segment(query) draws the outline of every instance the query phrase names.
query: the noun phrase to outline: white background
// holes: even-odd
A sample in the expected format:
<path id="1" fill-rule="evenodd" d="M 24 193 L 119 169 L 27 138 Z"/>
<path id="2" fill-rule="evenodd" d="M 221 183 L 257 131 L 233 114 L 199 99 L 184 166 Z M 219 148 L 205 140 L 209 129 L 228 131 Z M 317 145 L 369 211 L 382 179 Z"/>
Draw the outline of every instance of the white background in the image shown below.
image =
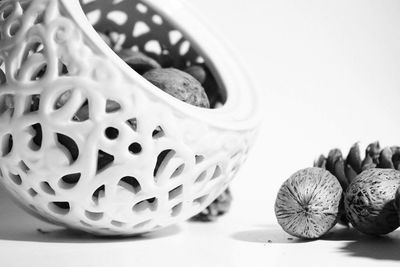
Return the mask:
<path id="1" fill-rule="evenodd" d="M 397 266 L 400 260 L 400 235 L 397 231 L 386 238 L 375 239 L 363 236 L 352 230 L 338 228 L 322 240 L 306 242 L 291 238 L 281 230 L 275 219 L 273 208 L 276 194 L 282 182 L 298 169 L 311 166 L 314 159 L 321 153 L 327 154 L 330 148 L 339 147 L 346 154 L 351 145 L 358 140 L 364 148 L 370 142 L 379 140 L 382 146 L 399 145 L 400 129 L 399 119 L 400 109 L 400 1 L 352 1 L 240 0 L 186 0 L 196 8 L 208 22 L 238 53 L 262 96 L 264 120 L 259 137 L 247 161 L 232 184 L 234 200 L 231 212 L 214 224 L 184 223 L 140 239 L 101 239 L 62 230 L 46 234 L 37 233 L 36 229 L 51 230 L 55 227 L 42 223 L 19 210 L 2 193 L 0 199 L 0 266 L 290 266 L 342 266 L 353 265 L 374 266 L 381 264 Z"/>

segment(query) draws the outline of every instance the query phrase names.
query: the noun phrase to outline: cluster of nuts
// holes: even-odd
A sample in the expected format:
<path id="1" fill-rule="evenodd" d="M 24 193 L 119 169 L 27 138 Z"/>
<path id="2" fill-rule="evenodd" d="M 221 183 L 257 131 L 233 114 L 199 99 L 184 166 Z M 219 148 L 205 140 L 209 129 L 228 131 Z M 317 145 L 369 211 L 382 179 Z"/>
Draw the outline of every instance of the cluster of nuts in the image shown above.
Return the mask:
<path id="1" fill-rule="evenodd" d="M 107 45 L 109 45 L 118 55 L 124 61 L 134 70 L 160 89 L 180 100 L 195 106 L 206 108 L 210 108 L 210 104 L 205 90 L 201 84 L 204 84 L 207 78 L 206 70 L 200 65 L 193 65 L 181 70 L 171 67 L 163 68 L 159 62 L 142 52 L 117 46 L 120 37 L 116 32 L 111 32 L 107 34 L 101 32 L 100 35 Z"/>
<path id="2" fill-rule="evenodd" d="M 348 156 L 344 159 L 340 150 L 334 149 L 329 152 L 328 157 L 321 156 L 314 162 L 314 167 L 301 170 L 292 175 L 281 187 L 278 193 L 275 204 L 275 211 L 278 222 L 285 231 L 294 236 L 309 239 L 318 238 L 327 233 L 338 222 L 345 225 L 351 224 L 356 230 L 369 235 L 380 235 L 389 233 L 400 227 L 400 184 L 399 157 L 400 151 L 399 147 L 390 147 L 381 149 L 378 142 L 374 142 L 367 147 L 365 157 L 362 161 L 358 144 L 353 145 L 349 152 Z"/>

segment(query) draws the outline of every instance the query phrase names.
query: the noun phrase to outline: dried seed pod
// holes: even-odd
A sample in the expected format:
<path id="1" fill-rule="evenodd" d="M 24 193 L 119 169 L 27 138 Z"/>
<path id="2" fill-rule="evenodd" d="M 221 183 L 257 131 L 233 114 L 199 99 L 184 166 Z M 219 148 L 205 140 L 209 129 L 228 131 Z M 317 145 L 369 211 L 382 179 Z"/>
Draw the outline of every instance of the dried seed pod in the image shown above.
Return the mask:
<path id="1" fill-rule="evenodd" d="M 362 171 L 369 169 L 375 168 L 376 166 L 376 165 L 373 161 L 372 157 L 368 154 L 367 153 L 362 163 Z"/>
<path id="2" fill-rule="evenodd" d="M 357 172 L 348 164 L 346 165 L 345 166 L 345 174 L 349 183 L 351 183 L 357 175 Z"/>
<path id="3" fill-rule="evenodd" d="M 209 108 L 210 106 L 207 96 L 204 89 L 198 81 L 190 75 L 184 72 L 177 69 L 171 68 L 164 69 L 154 69 L 147 72 L 142 76 L 165 92 L 184 102 L 200 107 Z"/>
<path id="4" fill-rule="evenodd" d="M 366 154 L 367 152 L 371 157 L 374 163 L 378 165 L 379 163 L 380 150 L 380 145 L 378 141 L 375 142 L 370 144 L 369 144 L 366 150 Z"/>
<path id="5" fill-rule="evenodd" d="M 316 167 L 322 168 L 326 168 L 326 157 L 324 155 L 320 155 L 314 162 L 313 166 Z"/>
<path id="6" fill-rule="evenodd" d="M 301 170 L 295 173 L 288 179 L 284 183 L 281 187 L 278 193 L 275 204 L 275 212 L 278 222 L 285 231 L 290 234 L 297 237 L 311 239 L 318 238 L 326 233 L 336 224 L 339 214 L 339 207 L 342 194 L 342 188 L 338 181 L 330 172 L 323 169 L 314 167 Z"/>
<path id="7" fill-rule="evenodd" d="M 392 146 L 391 149 L 393 155 L 392 156 L 392 160 L 394 167 L 396 170 L 400 170 L 400 147 L 398 146 Z"/>
<path id="8" fill-rule="evenodd" d="M 385 168 L 394 169 L 394 165 L 392 161 L 392 157 L 393 155 L 392 151 L 389 147 L 385 147 L 381 152 L 380 155 L 378 168 Z"/>
<path id="9" fill-rule="evenodd" d="M 400 172 L 392 169 L 380 169 L 375 168 L 371 169 L 367 169 L 357 176 L 349 186 L 346 192 L 344 201 L 347 217 L 355 228 L 361 232 L 372 235 L 379 235 L 386 234 L 395 230 L 399 225 L 399 220 L 397 212 L 394 205 L 395 194 L 400 184 Z"/>
<path id="10" fill-rule="evenodd" d="M 202 66 L 196 65 L 192 65 L 184 70 L 184 71 L 192 76 L 196 79 L 202 84 L 206 81 L 207 75 L 205 70 Z"/>
<path id="11" fill-rule="evenodd" d="M 362 163 L 362 170 L 371 169 L 369 168 L 374 168 L 379 164 L 380 148 L 379 142 L 375 142 L 370 144 L 369 144 L 366 150 L 366 154 L 364 159 Z"/>
<path id="12" fill-rule="evenodd" d="M 201 212 L 191 218 L 190 220 L 194 221 L 209 222 L 217 220 L 218 217 L 225 214 L 229 211 L 231 204 L 232 200 L 232 196 L 229 188 L 228 188 L 205 209 Z"/>
<path id="13" fill-rule="evenodd" d="M 157 61 L 141 52 L 137 51 L 133 51 L 129 49 L 123 49 L 118 53 L 119 57 L 123 60 L 133 69 L 140 74 L 142 74 L 152 69 L 159 68 L 161 68 L 160 64 Z"/>
<path id="14" fill-rule="evenodd" d="M 362 169 L 361 164 L 362 166 L 362 162 L 360 152 L 359 144 L 357 143 L 355 143 L 350 149 L 346 159 L 346 164 L 351 166 L 351 167 L 357 174 L 360 173 L 361 173 Z"/>
<path id="15" fill-rule="evenodd" d="M 329 152 L 326 165 L 326 169 L 329 171 L 337 178 L 341 185 L 343 189 L 346 189 L 348 185 L 348 181 L 345 174 L 345 169 L 344 162 L 341 151 L 338 149 L 333 149 Z"/>

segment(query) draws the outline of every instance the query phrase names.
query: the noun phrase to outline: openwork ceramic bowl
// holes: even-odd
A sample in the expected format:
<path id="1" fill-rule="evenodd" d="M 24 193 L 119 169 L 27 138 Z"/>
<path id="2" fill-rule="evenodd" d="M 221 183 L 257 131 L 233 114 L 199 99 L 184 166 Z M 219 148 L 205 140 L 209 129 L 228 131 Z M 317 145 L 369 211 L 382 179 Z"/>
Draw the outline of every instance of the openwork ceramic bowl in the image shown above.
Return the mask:
<path id="1" fill-rule="evenodd" d="M 194 17 L 196 12 L 178 1 L 94 0 L 1 0 L 0 8 L 0 181 L 20 204 L 33 214 L 50 222 L 101 235 L 129 235 L 148 232 L 187 219 L 204 209 L 226 188 L 244 161 L 253 140 L 259 122 L 257 97 L 233 55 Z M 211 77 L 206 89 L 213 108 L 207 109 L 191 106 L 164 93 L 133 70 L 113 52 L 96 32 L 117 33 L 119 47 L 143 51 L 165 65 L 178 68 L 202 63 Z"/>

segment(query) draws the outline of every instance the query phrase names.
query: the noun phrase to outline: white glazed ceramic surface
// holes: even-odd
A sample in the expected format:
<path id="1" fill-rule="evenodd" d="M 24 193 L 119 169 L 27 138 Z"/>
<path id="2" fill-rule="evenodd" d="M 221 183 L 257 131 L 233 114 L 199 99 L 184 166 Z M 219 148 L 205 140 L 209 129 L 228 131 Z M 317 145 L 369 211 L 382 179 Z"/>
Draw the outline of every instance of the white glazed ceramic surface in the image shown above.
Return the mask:
<path id="1" fill-rule="evenodd" d="M 209 205 L 227 186 L 245 160 L 258 126 L 258 111 L 257 97 L 232 54 L 193 17 L 192 12 L 178 1 L 153 1 L 144 2 L 128 0 L 115 1 L 29 0 L 10 1 L 4 0 L 0 4 L 0 181 L 21 205 L 34 214 L 51 222 L 97 234 L 108 235 L 128 235 L 148 232 L 189 218 Z M 132 70 L 103 42 L 94 29 L 102 30 L 112 24 L 112 29 L 124 35 L 120 46 L 143 50 L 156 56 L 162 56 L 156 47 L 162 47 L 175 58 L 174 67 L 204 62 L 214 73 L 221 90 L 220 99 L 226 103 L 219 109 L 204 109 L 188 105 L 162 92 Z M 76 119 L 76 114 L 86 109 L 88 117 Z M 173 23 L 167 22 L 165 17 L 173 17 Z M 60 96 L 67 100 L 60 106 Z M 82 9 L 94 27 L 90 25 Z"/>

